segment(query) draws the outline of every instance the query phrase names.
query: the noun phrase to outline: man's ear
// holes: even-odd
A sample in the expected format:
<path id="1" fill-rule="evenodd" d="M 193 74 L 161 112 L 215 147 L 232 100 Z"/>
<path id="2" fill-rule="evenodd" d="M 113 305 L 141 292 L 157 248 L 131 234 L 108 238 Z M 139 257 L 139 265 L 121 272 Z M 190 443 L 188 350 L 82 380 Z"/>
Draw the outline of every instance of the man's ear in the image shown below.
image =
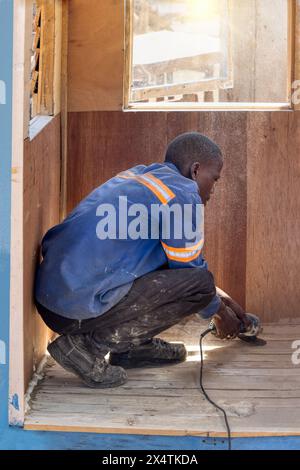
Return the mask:
<path id="1" fill-rule="evenodd" d="M 196 180 L 199 172 L 200 167 L 200 163 L 199 162 L 195 162 L 191 165 L 190 170 L 190 175 L 191 179 Z"/>

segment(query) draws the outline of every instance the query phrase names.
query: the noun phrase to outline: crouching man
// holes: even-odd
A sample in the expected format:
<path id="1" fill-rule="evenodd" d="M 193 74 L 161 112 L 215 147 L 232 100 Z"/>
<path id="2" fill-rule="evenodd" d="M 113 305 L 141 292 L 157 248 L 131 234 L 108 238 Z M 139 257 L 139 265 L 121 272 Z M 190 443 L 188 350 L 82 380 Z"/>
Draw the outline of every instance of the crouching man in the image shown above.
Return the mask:
<path id="1" fill-rule="evenodd" d="M 164 162 L 136 166 L 117 175 L 97 188 L 76 207 L 63 222 L 48 231 L 42 241 L 42 261 L 37 272 L 35 290 L 36 306 L 45 323 L 60 336 L 48 346 L 49 353 L 61 366 L 79 376 L 89 387 L 103 388 L 123 385 L 127 379 L 125 368 L 173 364 L 184 361 L 187 354 L 184 344 L 167 342 L 155 336 L 195 312 L 205 319 L 214 318 L 219 338 L 234 338 L 239 332 L 241 321 L 247 324 L 245 313 L 241 307 L 222 291 L 216 289 L 213 277 L 202 255 L 204 242 L 203 211 L 221 174 L 223 163 L 222 154 L 218 146 L 200 133 L 187 133 L 178 136 L 168 146 Z"/>

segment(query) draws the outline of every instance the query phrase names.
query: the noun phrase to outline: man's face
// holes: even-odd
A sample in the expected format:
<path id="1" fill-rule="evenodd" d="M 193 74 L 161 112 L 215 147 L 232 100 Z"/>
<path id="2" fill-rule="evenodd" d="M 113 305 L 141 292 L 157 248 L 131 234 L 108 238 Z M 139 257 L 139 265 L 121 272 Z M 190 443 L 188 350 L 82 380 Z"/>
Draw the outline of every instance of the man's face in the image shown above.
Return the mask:
<path id="1" fill-rule="evenodd" d="M 191 170 L 192 172 L 192 179 L 196 181 L 198 188 L 200 196 L 204 205 L 206 205 L 211 195 L 214 191 L 215 184 L 220 178 L 223 165 L 223 161 L 221 158 L 214 162 L 209 163 L 202 165 L 199 163 L 194 163 Z"/>

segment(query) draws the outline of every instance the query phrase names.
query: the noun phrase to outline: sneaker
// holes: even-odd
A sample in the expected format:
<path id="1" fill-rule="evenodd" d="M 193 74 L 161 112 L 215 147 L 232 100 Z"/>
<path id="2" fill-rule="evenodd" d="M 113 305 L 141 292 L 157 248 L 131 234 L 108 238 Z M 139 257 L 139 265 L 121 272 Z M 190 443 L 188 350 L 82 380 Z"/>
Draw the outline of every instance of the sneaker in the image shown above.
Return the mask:
<path id="1" fill-rule="evenodd" d="M 88 386 L 94 388 L 103 388 L 116 387 L 125 383 L 127 379 L 127 375 L 124 369 L 121 367 L 111 365 L 105 360 L 104 356 L 100 357 L 96 357 L 90 353 L 85 342 L 85 335 L 63 335 L 58 338 L 49 345 L 47 349 L 56 362 L 65 369 L 75 374 Z"/>
<path id="2" fill-rule="evenodd" d="M 169 343 L 159 338 L 155 338 L 146 343 L 138 346 L 133 346 L 129 351 L 122 353 L 110 352 L 110 364 L 117 366 L 121 366 L 125 368 L 148 367 L 152 367 L 164 365 L 169 365 L 179 363 L 185 361 L 187 354 L 186 348 L 183 343 Z"/>

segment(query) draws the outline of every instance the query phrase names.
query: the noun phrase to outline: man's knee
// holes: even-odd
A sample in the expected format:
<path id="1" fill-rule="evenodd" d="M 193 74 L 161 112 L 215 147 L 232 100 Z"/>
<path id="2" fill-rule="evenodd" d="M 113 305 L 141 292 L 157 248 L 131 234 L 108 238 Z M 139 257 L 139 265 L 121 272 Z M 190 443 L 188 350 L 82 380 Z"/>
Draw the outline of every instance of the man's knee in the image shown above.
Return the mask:
<path id="1" fill-rule="evenodd" d="M 195 288 L 202 293 L 208 295 L 212 298 L 216 295 L 216 290 L 214 278 L 213 274 L 208 270 L 204 268 L 195 268 Z"/>

